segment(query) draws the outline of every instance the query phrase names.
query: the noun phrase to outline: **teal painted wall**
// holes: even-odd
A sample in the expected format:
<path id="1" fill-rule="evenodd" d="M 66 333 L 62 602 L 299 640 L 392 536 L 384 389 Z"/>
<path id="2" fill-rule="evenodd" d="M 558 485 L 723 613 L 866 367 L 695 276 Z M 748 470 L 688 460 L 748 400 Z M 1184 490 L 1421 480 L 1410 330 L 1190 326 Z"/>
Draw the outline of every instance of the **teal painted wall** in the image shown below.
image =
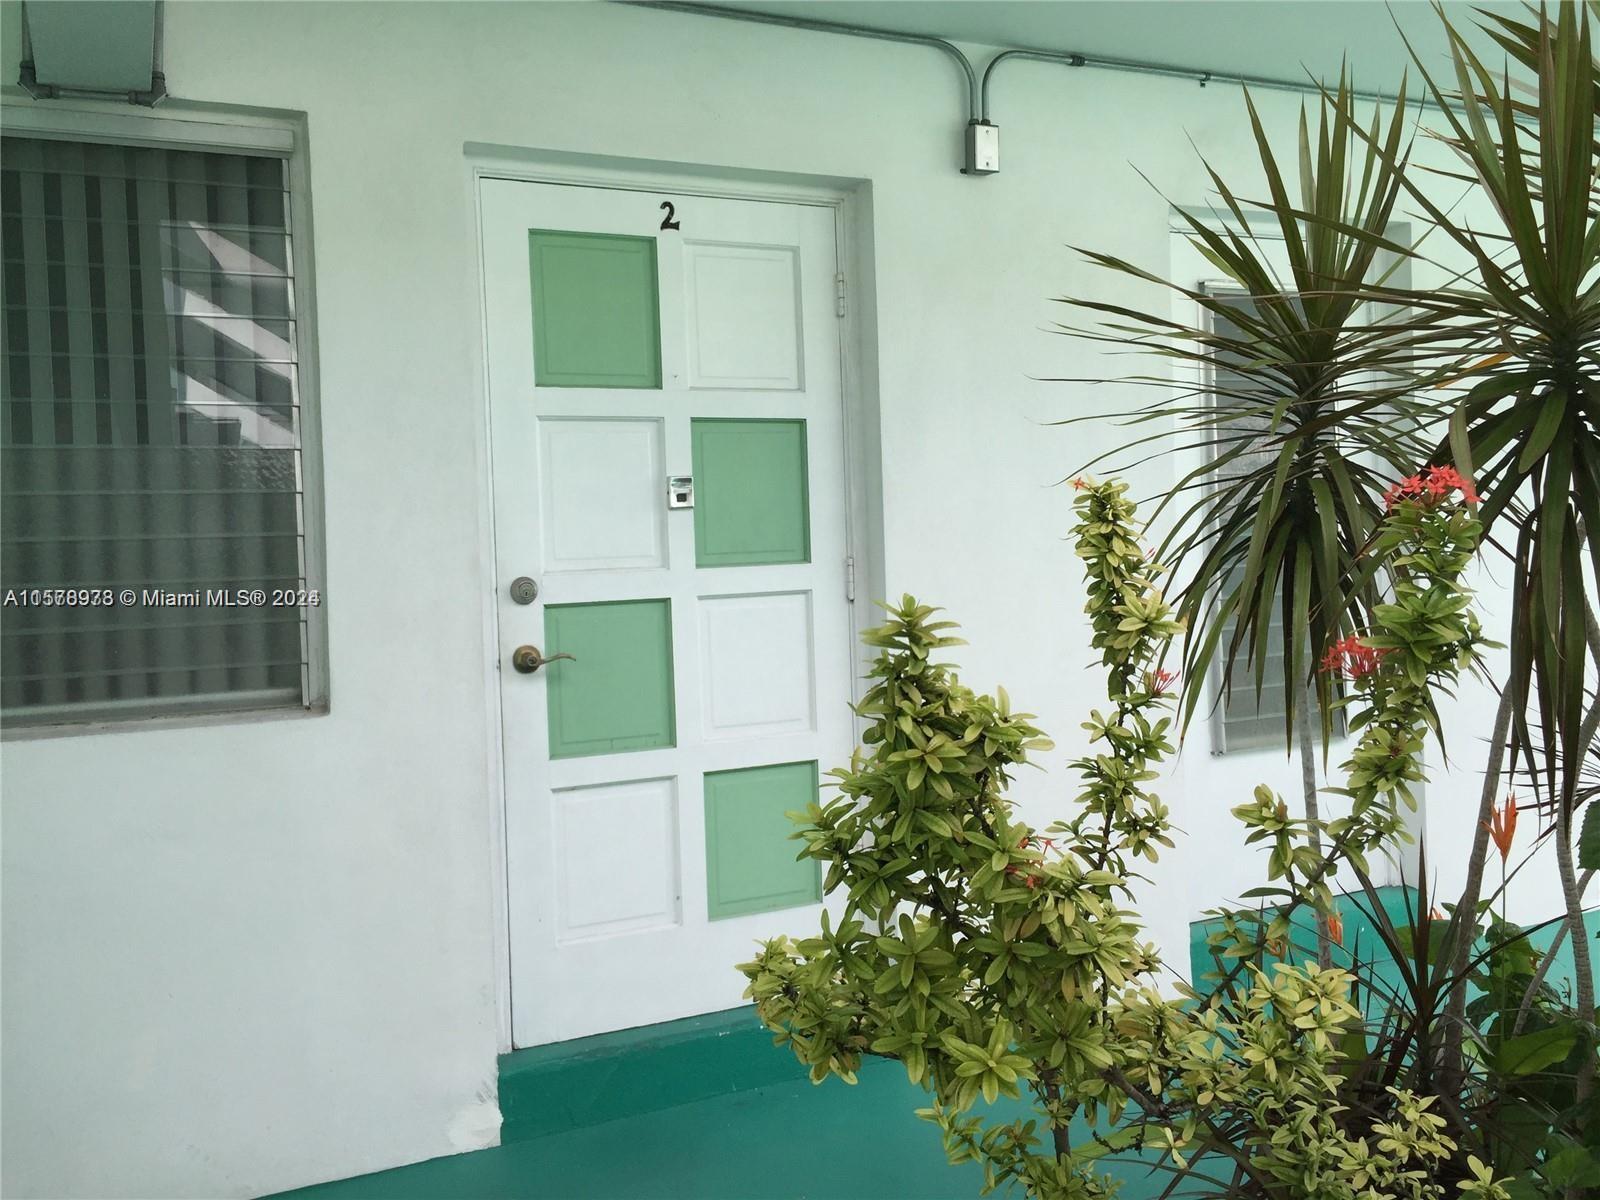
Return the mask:
<path id="1" fill-rule="evenodd" d="M 1334 965 L 1349 968 L 1357 954 L 1363 962 L 1371 962 L 1381 949 L 1365 898 L 1347 895 L 1336 898 L 1344 921 L 1344 943 L 1334 949 Z M 1216 922 L 1196 921 L 1191 925 L 1190 954 L 1191 979 L 1200 985 L 1206 974 L 1218 969 L 1206 945 L 1206 937 Z M 1385 912 L 1396 926 L 1408 925 L 1416 905 L 1416 890 L 1397 886 L 1377 888 Z M 1547 980 L 1559 992 L 1570 995 L 1576 974 L 1570 938 L 1563 940 Z M 1314 956 L 1314 932 L 1308 917 L 1296 919 L 1293 941 L 1297 959 Z M 1600 908 L 1585 915 L 1593 962 L 1600 950 L 1594 939 L 1600 935 Z M 1533 944 L 1542 950 L 1549 946 L 1557 928 L 1552 924 L 1529 935 Z M 1397 969 L 1378 964 L 1376 975 L 1390 985 L 1397 985 L 1400 981 Z"/>

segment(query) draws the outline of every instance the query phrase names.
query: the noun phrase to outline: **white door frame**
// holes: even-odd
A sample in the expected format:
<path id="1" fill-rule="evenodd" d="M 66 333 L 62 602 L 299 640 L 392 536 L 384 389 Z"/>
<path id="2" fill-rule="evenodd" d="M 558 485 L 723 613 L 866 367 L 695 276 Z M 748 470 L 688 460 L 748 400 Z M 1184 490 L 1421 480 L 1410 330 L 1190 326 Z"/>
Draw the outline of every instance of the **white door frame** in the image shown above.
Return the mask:
<path id="1" fill-rule="evenodd" d="M 862 367 L 871 324 L 863 319 L 872 303 L 860 234 L 865 232 L 863 189 L 811 184 L 784 177 L 729 177 L 726 171 L 708 167 L 699 172 L 664 169 L 640 160 L 467 145 L 467 176 L 472 232 L 474 286 L 479 300 L 479 350 L 475 364 L 477 473 L 479 481 L 479 584 L 486 713 L 490 724 L 487 776 L 490 783 L 490 868 L 493 897 L 494 984 L 497 1052 L 509 1053 L 512 1043 L 508 854 L 499 667 L 499 608 L 495 591 L 495 543 L 490 401 L 487 367 L 488 305 L 483 268 L 481 181 L 495 179 L 809 205 L 833 209 L 837 252 L 848 287 L 839 341 L 844 441 L 846 546 L 854 564 L 854 602 L 849 613 L 852 702 L 859 699 L 869 658 L 859 639 L 863 630 L 879 622 L 874 602 L 883 581 L 882 522 L 875 382 Z M 841 764 L 818 764 L 823 773 Z"/>

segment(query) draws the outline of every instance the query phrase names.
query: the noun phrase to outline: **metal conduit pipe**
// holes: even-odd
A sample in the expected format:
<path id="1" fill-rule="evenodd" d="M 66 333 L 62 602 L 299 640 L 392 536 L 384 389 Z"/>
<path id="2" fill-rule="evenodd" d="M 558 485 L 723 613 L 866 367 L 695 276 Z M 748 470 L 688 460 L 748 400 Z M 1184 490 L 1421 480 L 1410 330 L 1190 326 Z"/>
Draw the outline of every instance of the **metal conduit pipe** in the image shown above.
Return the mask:
<path id="1" fill-rule="evenodd" d="M 990 61 L 982 77 L 980 104 L 981 119 L 988 120 L 991 77 L 1000 62 L 1014 58 L 1056 62 L 1073 67 L 1086 67 L 1146 74 L 1195 81 L 1202 87 L 1213 82 L 1263 89 L 1315 94 L 1321 91 L 1320 85 L 1311 79 L 1299 82 L 1284 79 L 1229 72 L 1217 73 L 1200 69 L 1160 63 L 1085 55 L 1080 53 L 1009 49 L 1000 52 Z M 1398 97 L 1388 93 L 1351 89 L 1349 94 L 1356 99 L 1396 104 Z M 1429 103 L 1431 98 L 1425 96 L 1420 99 L 1413 97 L 1410 102 Z"/>
<path id="2" fill-rule="evenodd" d="M 1052 52 L 1023 49 L 1002 50 L 991 59 L 982 76 L 980 103 L 980 119 L 988 122 L 990 87 L 991 79 L 1000 63 L 1009 59 L 1016 58 L 1055 62 L 1074 67 L 1088 66 L 1088 60 L 1081 54 L 1061 52 Z"/>
<path id="3" fill-rule="evenodd" d="M 630 6 L 671 11 L 823 32 L 928 46 L 942 51 L 954 59 L 963 71 L 967 82 L 969 121 L 979 119 L 979 81 L 973 64 L 957 46 L 937 37 L 892 31 L 869 27 L 732 8 L 671 0 L 619 0 Z"/>
<path id="4" fill-rule="evenodd" d="M 970 59 L 955 44 L 940 38 L 859 25 L 675 0 L 616 0 L 630 6 L 926 46 L 942 50 L 962 68 L 968 87 L 968 109 L 963 174 L 987 175 L 999 172 L 998 127 L 990 119 L 990 84 L 997 67 L 1004 61 L 1019 59 L 1052 62 L 1078 68 L 1089 67 L 1192 80 L 1203 86 L 1213 81 L 1250 87 L 1316 94 L 1322 87 L 1311 79 L 1300 81 L 1227 72 L 1218 73 L 1198 68 L 1136 60 L 1020 48 L 1000 50 L 988 63 L 980 82 Z M 1387 93 L 1353 90 L 1349 93 L 1356 99 L 1395 103 L 1398 97 Z"/>

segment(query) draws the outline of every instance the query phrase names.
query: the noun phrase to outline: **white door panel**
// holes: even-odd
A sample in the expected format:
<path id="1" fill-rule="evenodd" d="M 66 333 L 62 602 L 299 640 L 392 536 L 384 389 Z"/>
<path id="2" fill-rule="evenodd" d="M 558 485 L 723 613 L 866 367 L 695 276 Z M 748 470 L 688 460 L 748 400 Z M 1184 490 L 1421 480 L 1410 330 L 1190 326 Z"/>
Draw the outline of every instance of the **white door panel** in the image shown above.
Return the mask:
<path id="1" fill-rule="evenodd" d="M 815 927 L 820 881 L 814 863 L 798 863 L 783 812 L 816 799 L 819 778 L 848 756 L 852 740 L 843 428 L 833 210 L 819 206 L 661 196 L 656 193 L 485 179 L 481 207 L 487 321 L 515 1045 L 537 1044 L 726 1008 L 740 1003 L 743 981 L 734 968 L 760 936 Z M 522 675 L 511 667 L 518 646 L 577 653 Z M 694 507 L 669 507 L 667 479 L 694 477 Z M 512 601 L 509 584 L 530 575 L 540 590 L 532 605 Z M 680 229 L 661 229 L 663 200 L 671 200 Z"/>

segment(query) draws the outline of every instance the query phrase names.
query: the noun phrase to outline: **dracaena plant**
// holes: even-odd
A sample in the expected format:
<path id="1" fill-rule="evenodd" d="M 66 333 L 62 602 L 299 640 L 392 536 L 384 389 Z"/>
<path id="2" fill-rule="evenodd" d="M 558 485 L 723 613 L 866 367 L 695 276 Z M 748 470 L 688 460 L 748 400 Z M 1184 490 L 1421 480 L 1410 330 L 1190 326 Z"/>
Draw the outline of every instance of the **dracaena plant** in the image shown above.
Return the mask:
<path id="1" fill-rule="evenodd" d="M 1298 693 L 1311 675 L 1312 656 L 1370 618 L 1372 591 L 1352 586 L 1354 563 L 1383 514 L 1383 490 L 1428 447 L 1418 432 L 1429 412 L 1402 366 L 1413 352 L 1392 329 L 1390 310 L 1371 298 L 1386 261 L 1410 253 L 1389 235 L 1409 156 L 1405 98 L 1363 130 L 1344 84 L 1319 103 L 1314 131 L 1302 109 L 1295 165 L 1282 164 L 1247 92 L 1246 106 L 1269 199 L 1249 201 L 1207 165 L 1220 205 L 1206 217 L 1178 208 L 1190 241 L 1237 293 L 1219 292 L 1171 281 L 1114 256 L 1079 248 L 1091 263 L 1157 287 L 1196 319 L 1175 318 L 1170 302 L 1149 311 L 1084 296 L 1062 301 L 1099 318 L 1095 326 L 1062 325 L 1070 336 L 1118 348 L 1139 347 L 1203 379 L 1191 387 L 1164 372 L 1093 381 L 1159 392 L 1154 402 L 1111 414 L 1138 436 L 1084 466 L 1123 470 L 1177 451 L 1200 460 L 1166 492 L 1150 521 L 1171 520 L 1157 555 L 1180 569 L 1174 607 L 1190 631 L 1182 650 L 1183 672 L 1193 680 L 1220 663 L 1228 687 L 1264 683 L 1270 657 L 1281 651 L 1288 695 L 1285 734 L 1300 704 Z M 1273 617 L 1300 634 L 1274 644 Z M 1189 689 L 1182 712 L 1187 723 L 1204 689 Z M 1282 248 L 1289 274 L 1275 269 L 1272 244 Z M 1071 419 L 1104 422 L 1100 412 Z"/>
<path id="2" fill-rule="evenodd" d="M 949 1158 L 981 1164 L 987 1189 L 1012 1184 L 1040 1200 L 1089 1200 L 1114 1194 L 1118 1167 L 1170 1173 L 1173 1195 L 1346 1200 L 1439 1200 L 1464 1193 L 1508 1200 L 1493 1167 L 1454 1137 L 1436 1099 L 1410 1079 L 1388 1079 L 1353 1110 L 1344 1084 L 1366 1059 L 1349 971 L 1273 960 L 1272 937 L 1286 935 L 1295 910 L 1333 915 L 1328 875 L 1395 837 L 1429 717 L 1426 692 L 1451 684 L 1477 642 L 1458 579 L 1477 529 L 1454 490 L 1397 504 L 1382 544 L 1404 583 L 1363 640 L 1343 645 L 1340 662 L 1370 663 L 1355 692 L 1363 740 L 1350 761 L 1351 816 L 1324 828 L 1294 817 L 1265 788 L 1237 811 L 1247 838 L 1272 844 L 1270 874 L 1283 882 L 1280 910 L 1265 921 L 1234 911 L 1215 945 L 1231 967 L 1206 990 L 1177 985 L 1163 994 L 1159 956 L 1140 936 L 1138 867 L 1172 845 L 1166 806 L 1148 789 L 1169 746 L 1173 678 L 1158 666 L 1162 648 L 1181 629 L 1157 586 L 1160 570 L 1141 550 L 1124 485 L 1082 483 L 1075 546 L 1086 567 L 1090 636 L 1106 670 L 1107 703 L 1085 722 L 1091 750 L 1072 764 L 1081 781 L 1074 815 L 1040 833 L 1018 819 L 1005 791 L 1014 770 L 1049 744 L 1005 696 L 975 695 L 937 655 L 958 642 L 931 608 L 906 597 L 866 639 L 881 650 L 860 712 L 871 722 L 850 766 L 834 773 L 841 796 L 794 815 L 804 855 L 820 860 L 839 910 L 813 938 L 771 940 L 742 969 L 761 1018 L 822 1082 L 831 1074 L 852 1083 L 864 1057 L 894 1058 L 932 1099 L 921 1114 L 940 1128 Z M 1307 851 L 1311 836 L 1330 838 L 1332 855 Z"/>
<path id="3" fill-rule="evenodd" d="M 1278 669 L 1306 769 L 1305 813 L 1318 826 L 1309 723 L 1293 715 L 1310 680 L 1325 718 L 1349 681 L 1314 675 L 1310 663 L 1371 619 L 1386 581 L 1371 541 L 1387 477 L 1412 462 L 1454 463 L 1481 494 L 1485 542 L 1508 560 L 1510 666 L 1489 751 L 1464 887 L 1442 933 L 1452 970 L 1444 1017 L 1447 1067 L 1464 1070 L 1468 961 L 1484 931 L 1483 877 L 1490 850 L 1488 823 L 1509 764 L 1549 814 L 1577 973 L 1577 1009 L 1594 1016 L 1594 966 L 1583 928 L 1585 869 L 1573 847 L 1591 793 L 1581 783 L 1600 723 L 1593 680 L 1600 661 L 1600 633 L 1585 590 L 1600 573 L 1600 80 L 1592 41 L 1597 5 L 1589 0 L 1479 22 L 1506 58 L 1486 62 L 1439 8 L 1449 59 L 1444 76 L 1414 54 L 1430 102 L 1425 131 L 1446 146 L 1455 167 L 1416 168 L 1398 104 L 1388 122 L 1363 120 L 1345 86 L 1323 92 L 1316 137 L 1303 120 L 1296 170 L 1284 170 L 1250 105 L 1266 192 L 1253 205 L 1213 170 L 1219 218 L 1189 218 L 1191 241 L 1250 302 L 1246 305 L 1170 283 L 1117 258 L 1089 252 L 1091 261 L 1173 291 L 1186 303 L 1147 310 L 1090 299 L 1070 302 L 1101 317 L 1099 326 L 1068 333 L 1163 355 L 1215 380 L 1196 390 L 1158 374 L 1113 381 L 1161 389 L 1161 400 L 1123 416 L 1161 427 L 1112 453 L 1130 466 L 1160 440 L 1213 459 L 1178 480 L 1163 557 L 1182 581 L 1175 606 L 1189 628 L 1182 661 L 1191 680 L 1216 664 L 1227 686 Z M 1379 268 L 1385 253 L 1443 271 L 1444 283 L 1425 289 L 1402 287 Z M 1278 278 L 1251 232 L 1261 218 L 1284 244 L 1290 275 Z M 1390 240 L 1388 223 L 1398 210 L 1417 225 L 1409 247 Z M 1581 1068 L 1579 1094 L 1592 1092 L 1593 1062 Z M 1187 723 L 1203 691 L 1192 687 L 1182 714 Z M 1273 645 L 1273 614 L 1286 633 Z"/>
<path id="4" fill-rule="evenodd" d="M 1432 344 L 1432 353 L 1461 363 L 1464 394 L 1448 413 L 1449 429 L 1435 452 L 1475 469 L 1487 536 L 1502 545 L 1511 563 L 1510 666 L 1465 890 L 1457 912 L 1475 918 L 1488 849 L 1486 823 L 1506 748 L 1554 815 L 1556 853 L 1578 967 L 1578 1007 L 1593 1018 L 1595 993 L 1572 847 L 1582 795 L 1580 767 L 1594 742 L 1595 724 L 1588 680 L 1600 656 L 1600 637 L 1585 592 L 1585 580 L 1600 576 L 1600 180 L 1600 69 L 1591 39 L 1595 5 L 1568 3 L 1518 19 L 1485 15 L 1483 27 L 1516 66 L 1485 62 L 1440 11 L 1449 46 L 1450 76 L 1436 80 L 1419 57 L 1418 66 L 1440 112 L 1437 131 L 1462 166 L 1452 173 L 1489 201 L 1487 223 L 1467 224 L 1435 200 L 1427 178 L 1406 177 L 1407 196 L 1468 265 L 1450 287 L 1405 295 L 1410 328 L 1448 338 Z M 1456 966 L 1465 963 L 1477 921 L 1463 918 L 1453 933 Z M 1451 996 L 1451 1043 L 1461 1039 L 1466 988 L 1458 985 Z"/>
<path id="5" fill-rule="evenodd" d="M 1176 450 L 1199 461 L 1176 481 L 1151 517 L 1170 521 L 1157 555 L 1175 567 L 1175 612 L 1189 630 L 1180 650 L 1183 675 L 1195 681 L 1217 668 L 1225 696 L 1237 688 L 1283 687 L 1286 743 L 1298 742 L 1306 764 L 1301 800 L 1314 829 L 1320 814 L 1312 762 L 1315 724 L 1326 739 L 1338 682 L 1314 678 L 1315 656 L 1370 620 L 1378 596 L 1367 545 L 1383 514 L 1383 492 L 1393 478 L 1425 456 L 1428 401 L 1416 399 L 1413 341 L 1395 330 L 1393 306 L 1373 298 L 1373 287 L 1410 249 L 1390 238 L 1410 151 L 1405 97 L 1362 127 L 1344 81 L 1337 91 L 1319 99 L 1315 128 L 1302 108 L 1297 155 L 1282 163 L 1247 92 L 1246 106 L 1266 187 L 1265 200 L 1244 199 L 1214 168 L 1206 167 L 1220 203 L 1206 218 L 1179 208 L 1191 243 L 1230 285 L 1228 293 L 1169 281 L 1110 255 L 1082 250 L 1091 263 L 1160 287 L 1169 303 L 1146 311 L 1082 296 L 1064 302 L 1099 319 L 1093 327 L 1063 326 L 1063 331 L 1091 342 L 1150 351 L 1203 382 L 1175 387 L 1171 374 L 1137 374 L 1112 382 L 1159 393 L 1157 400 L 1116 415 L 1139 436 L 1096 461 L 1121 471 Z M 1187 726 L 1207 689 L 1187 688 L 1180 718 Z M 1321 722 L 1302 697 L 1315 682 Z M 1274 268 L 1275 248 L 1287 259 L 1287 275 Z"/>
<path id="6" fill-rule="evenodd" d="M 1489 17 L 1488 31 L 1526 68 L 1515 81 L 1480 59 L 1447 20 L 1454 88 L 1421 71 L 1443 114 L 1439 134 L 1465 166 L 1463 174 L 1491 203 L 1489 229 L 1458 221 L 1434 200 L 1423 178 L 1406 179 L 1408 195 L 1471 264 L 1455 286 L 1405 297 L 1419 327 L 1446 331 L 1449 352 L 1469 361 L 1450 436 L 1439 445 L 1474 469 L 1484 500 L 1481 518 L 1492 534 L 1502 522 L 1513 563 L 1513 722 L 1523 748 L 1531 748 L 1529 708 L 1545 733 L 1541 772 L 1546 790 L 1569 807 L 1577 789 L 1577 773 L 1559 770 L 1560 761 L 1579 762 L 1584 680 L 1587 666 L 1584 577 L 1600 567 L 1600 157 L 1595 124 L 1600 115 L 1600 71 L 1591 42 L 1590 8 L 1563 3 L 1529 23 Z"/>

